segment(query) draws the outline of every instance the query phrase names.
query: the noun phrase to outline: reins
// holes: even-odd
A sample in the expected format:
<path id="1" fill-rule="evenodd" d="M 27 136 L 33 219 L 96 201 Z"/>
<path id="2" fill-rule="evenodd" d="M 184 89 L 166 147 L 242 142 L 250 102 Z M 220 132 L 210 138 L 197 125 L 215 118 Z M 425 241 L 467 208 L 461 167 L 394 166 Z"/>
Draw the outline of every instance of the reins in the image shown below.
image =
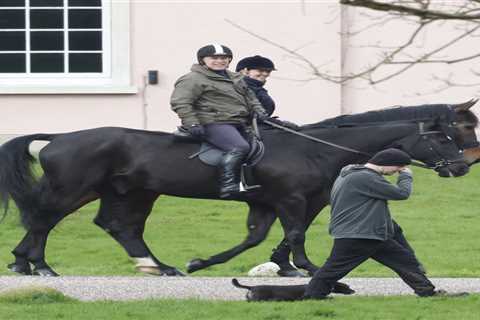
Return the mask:
<path id="1" fill-rule="evenodd" d="M 305 138 L 310 140 L 331 146 L 342 150 L 367 156 L 371 157 L 371 154 L 363 152 L 358 150 L 343 146 L 314 137 L 294 130 L 277 124 L 268 120 L 263 120 L 263 123 L 265 123 L 271 126 L 288 132 Z"/>
<path id="2" fill-rule="evenodd" d="M 327 141 L 311 136 L 277 124 L 268 120 L 263 120 L 262 122 L 267 124 L 271 126 L 282 130 L 302 137 L 316 142 L 331 146 L 335 148 L 354 153 L 370 157 L 374 156 L 372 154 L 351 148 L 340 145 Z M 443 160 L 433 166 L 430 166 L 426 164 L 412 160 L 411 165 L 414 166 L 427 169 L 435 169 L 442 166 L 449 164 L 453 162 L 447 160 Z M 252 123 L 256 123 L 257 118 L 254 118 Z M 428 134 L 429 132 L 423 133 Z"/>

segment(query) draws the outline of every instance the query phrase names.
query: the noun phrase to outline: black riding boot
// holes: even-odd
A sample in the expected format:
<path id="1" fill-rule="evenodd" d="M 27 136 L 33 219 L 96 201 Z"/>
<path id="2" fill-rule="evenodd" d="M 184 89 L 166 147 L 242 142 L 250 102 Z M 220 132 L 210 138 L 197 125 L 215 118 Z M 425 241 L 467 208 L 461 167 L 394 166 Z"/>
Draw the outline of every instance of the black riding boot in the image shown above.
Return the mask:
<path id="1" fill-rule="evenodd" d="M 220 172 L 220 198 L 226 199 L 227 198 L 233 198 L 236 194 L 240 193 L 238 174 L 240 166 L 247 153 L 235 149 L 231 151 L 226 153 L 225 153 L 219 164 Z"/>

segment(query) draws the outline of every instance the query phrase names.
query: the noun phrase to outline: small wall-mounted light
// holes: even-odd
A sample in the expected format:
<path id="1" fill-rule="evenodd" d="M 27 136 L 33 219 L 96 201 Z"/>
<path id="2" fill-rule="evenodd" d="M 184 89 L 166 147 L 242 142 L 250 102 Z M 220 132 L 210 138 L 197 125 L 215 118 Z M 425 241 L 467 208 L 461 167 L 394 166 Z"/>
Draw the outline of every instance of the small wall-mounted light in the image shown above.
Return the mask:
<path id="1" fill-rule="evenodd" d="M 154 85 L 158 84 L 158 70 L 149 70 L 148 73 L 148 84 L 150 85 Z"/>

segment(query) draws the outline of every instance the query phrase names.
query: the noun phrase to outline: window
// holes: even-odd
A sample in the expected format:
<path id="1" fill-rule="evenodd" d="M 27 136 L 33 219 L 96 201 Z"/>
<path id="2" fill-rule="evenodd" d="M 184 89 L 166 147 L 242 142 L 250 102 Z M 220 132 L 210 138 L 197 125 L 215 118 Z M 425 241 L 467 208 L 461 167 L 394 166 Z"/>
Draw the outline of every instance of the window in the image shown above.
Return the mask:
<path id="1" fill-rule="evenodd" d="M 109 87 L 113 93 L 120 87 L 135 91 L 129 87 L 129 45 L 128 32 L 115 32 L 119 29 L 123 30 L 128 23 L 129 5 L 124 1 L 119 2 L 110 0 L 0 0 L 0 93 L 28 92 L 29 89 L 37 88 L 34 93 L 64 93 L 69 91 L 81 92 L 83 87 L 87 93 L 90 87 L 94 93 L 102 90 L 108 93 Z M 112 47 L 112 34 L 117 34 L 116 48 Z M 115 22 L 111 17 L 117 17 Z"/>

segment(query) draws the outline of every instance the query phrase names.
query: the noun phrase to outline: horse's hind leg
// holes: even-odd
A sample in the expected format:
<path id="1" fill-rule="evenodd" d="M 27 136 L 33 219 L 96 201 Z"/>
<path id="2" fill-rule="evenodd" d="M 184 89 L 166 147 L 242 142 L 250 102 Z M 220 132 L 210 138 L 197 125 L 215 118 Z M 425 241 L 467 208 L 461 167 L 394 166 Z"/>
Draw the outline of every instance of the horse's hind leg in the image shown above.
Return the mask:
<path id="1" fill-rule="evenodd" d="M 29 224 L 30 226 L 22 240 L 12 252 L 15 257 L 15 262 L 7 266 L 10 270 L 21 274 L 30 275 L 30 274 L 44 276 L 58 276 L 58 274 L 49 266 L 45 260 L 45 249 L 49 233 L 64 217 L 73 212 L 87 203 L 96 199 L 98 195 L 91 193 L 84 196 L 80 196 L 81 192 L 71 196 L 63 196 L 49 197 L 45 194 L 45 199 L 57 204 L 55 213 L 39 211 L 38 215 L 31 217 L 32 221 Z M 30 263 L 35 267 L 31 271 Z"/>
<path id="2" fill-rule="evenodd" d="M 45 249 L 48 236 L 49 233 L 59 221 L 67 215 L 67 213 L 61 215 L 57 215 L 54 220 L 50 219 L 33 223 L 21 241 L 12 252 L 15 257 L 15 262 L 7 266 L 10 270 L 21 274 L 30 275 L 30 274 L 44 276 L 59 276 L 45 261 Z M 34 268 L 33 273 L 29 264 L 33 264 Z"/>
<path id="3" fill-rule="evenodd" d="M 273 208 L 264 205 L 249 203 L 250 210 L 247 222 L 248 235 L 242 243 L 228 250 L 216 255 L 212 256 L 207 259 L 194 259 L 189 262 L 187 266 L 187 271 L 190 273 L 206 268 L 212 265 L 223 263 L 229 260 L 250 248 L 256 246 L 265 239 L 272 225 L 276 218 Z"/>
<path id="4" fill-rule="evenodd" d="M 183 275 L 180 271 L 173 267 L 162 263 L 154 256 L 144 241 L 143 236 L 146 220 L 150 213 L 154 202 L 159 194 L 150 191 L 144 190 L 131 191 L 124 195 L 120 195 L 109 189 L 108 191 L 102 192 L 100 208 L 94 222 L 108 233 L 125 249 L 129 256 L 137 261 L 136 269 L 140 271 L 151 274 L 172 276 Z"/>
<path id="5" fill-rule="evenodd" d="M 7 266 L 9 270 L 20 274 L 27 275 L 32 275 L 32 272 L 30 264 L 27 259 L 29 239 L 30 235 L 29 232 L 26 232 L 23 238 L 14 250 L 12 250 L 12 253 L 15 257 L 15 261 Z"/>

